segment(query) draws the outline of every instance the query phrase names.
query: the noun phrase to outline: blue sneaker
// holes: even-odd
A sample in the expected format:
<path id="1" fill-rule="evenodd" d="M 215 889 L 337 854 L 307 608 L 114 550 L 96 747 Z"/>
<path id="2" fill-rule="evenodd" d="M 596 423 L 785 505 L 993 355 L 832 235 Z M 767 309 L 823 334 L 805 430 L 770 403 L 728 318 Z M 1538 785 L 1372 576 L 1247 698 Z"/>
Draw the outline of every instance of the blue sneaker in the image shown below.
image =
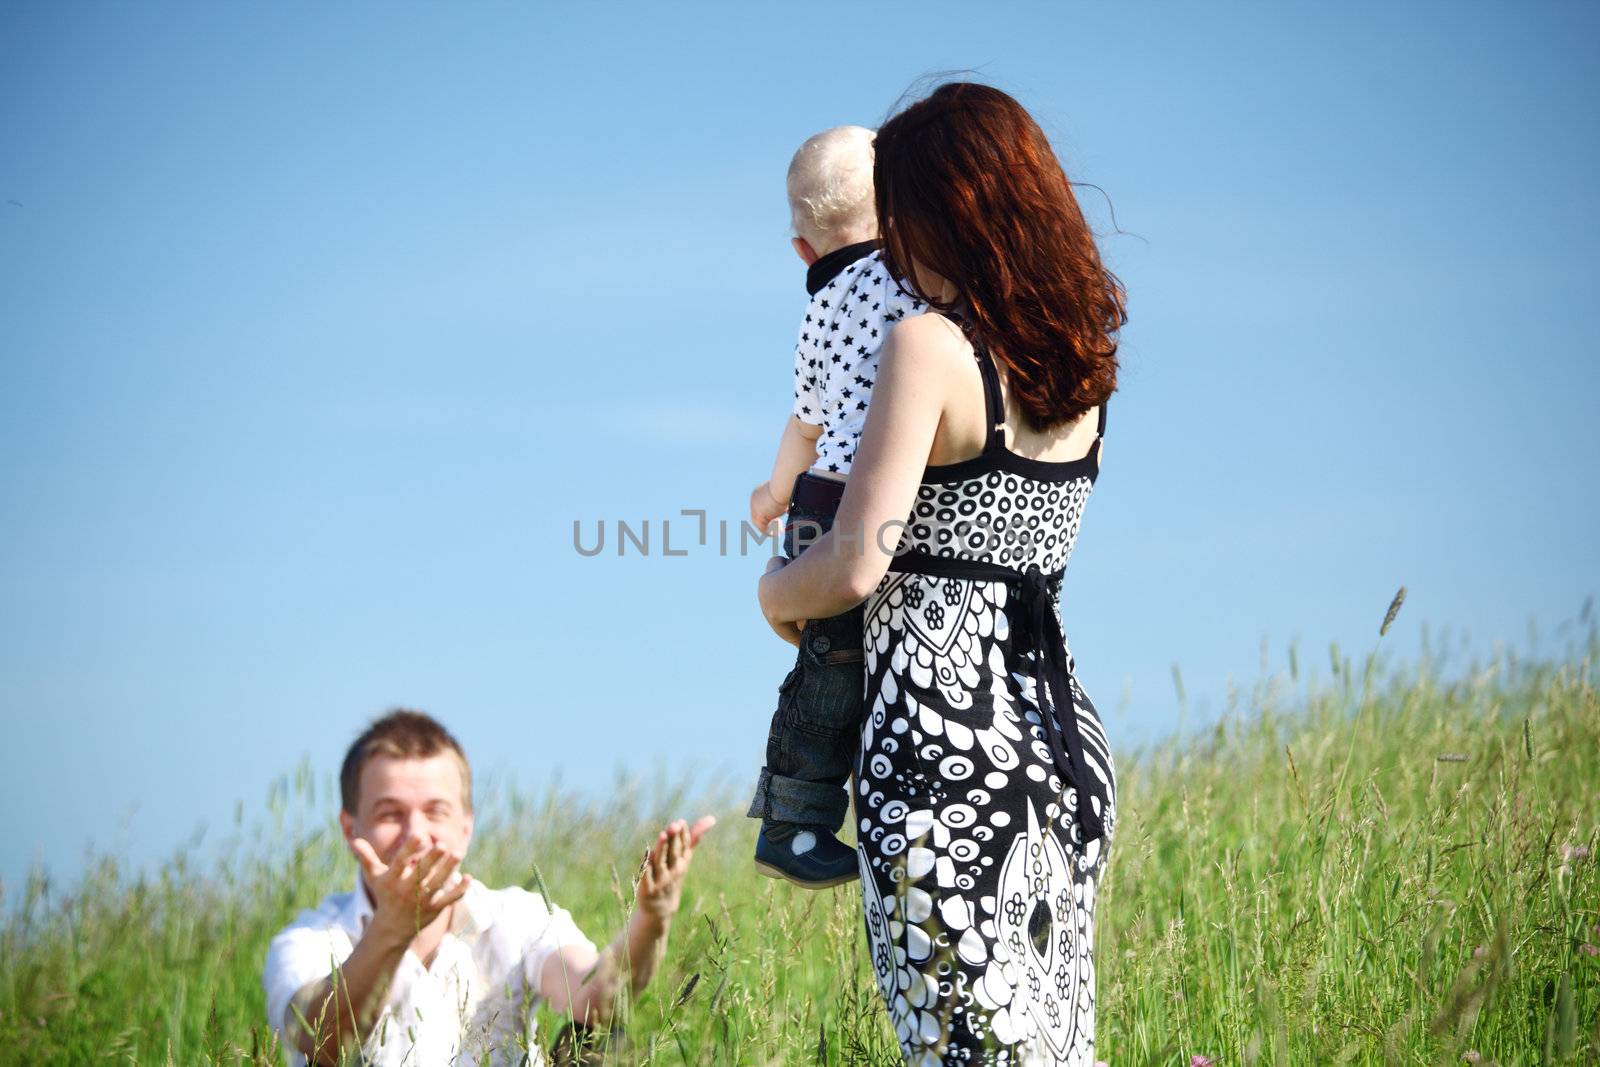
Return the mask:
<path id="1" fill-rule="evenodd" d="M 839 885 L 859 878 L 859 869 L 855 850 L 844 844 L 826 827 L 763 820 L 756 844 L 754 865 L 765 876 L 784 879 L 805 888 L 820 889 Z"/>

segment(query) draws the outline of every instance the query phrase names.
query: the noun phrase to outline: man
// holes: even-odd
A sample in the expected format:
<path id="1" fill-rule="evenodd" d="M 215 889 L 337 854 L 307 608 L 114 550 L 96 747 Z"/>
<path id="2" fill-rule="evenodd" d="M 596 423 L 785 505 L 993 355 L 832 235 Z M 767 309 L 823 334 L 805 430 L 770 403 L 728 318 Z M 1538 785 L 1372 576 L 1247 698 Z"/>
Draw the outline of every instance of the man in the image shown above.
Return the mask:
<path id="1" fill-rule="evenodd" d="M 384 1065 L 541 1064 L 532 1015 L 540 999 L 584 1028 L 608 1023 L 625 975 L 635 996 L 647 985 L 661 961 L 694 848 L 715 820 L 707 815 L 691 827 L 679 819 L 661 831 L 646 858 L 635 893 L 636 907 L 622 931 L 601 951 L 582 934 L 566 911 L 517 886 L 495 891 L 459 871 L 474 830 L 470 769 L 460 745 L 435 719 L 416 711 L 396 710 L 372 723 L 349 748 L 341 769 L 341 829 L 359 868 L 354 891 L 328 895 L 315 910 L 304 911 L 271 941 L 263 974 L 269 1022 L 279 1035 L 290 1067 L 337 1063 L 342 1050 L 360 1046 L 362 1062 Z"/>

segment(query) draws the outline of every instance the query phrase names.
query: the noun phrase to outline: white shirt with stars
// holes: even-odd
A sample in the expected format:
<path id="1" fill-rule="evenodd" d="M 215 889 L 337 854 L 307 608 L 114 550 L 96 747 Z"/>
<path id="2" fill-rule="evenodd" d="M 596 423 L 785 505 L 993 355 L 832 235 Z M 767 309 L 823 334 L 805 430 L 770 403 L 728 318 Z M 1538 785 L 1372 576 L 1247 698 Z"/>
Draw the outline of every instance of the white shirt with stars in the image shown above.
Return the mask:
<path id="1" fill-rule="evenodd" d="M 924 303 L 910 295 L 889 275 L 878 250 L 873 250 L 847 264 L 811 295 L 795 352 L 793 414 L 805 423 L 822 427 L 812 471 L 840 476 L 848 475 L 857 449 L 876 375 L 879 351 L 890 328 L 904 316 L 922 310 Z"/>
<path id="2" fill-rule="evenodd" d="M 540 998 L 540 970 L 549 956 L 565 946 L 582 945 L 595 949 L 564 909 L 549 906 L 542 896 L 516 886 L 494 891 L 475 881 L 458 904 L 430 967 L 408 949 L 389 987 L 383 1008 L 359 1055 L 360 1063 L 385 1067 L 425 1067 L 487 1063 L 497 1067 L 545 1062 L 534 1039 L 534 1009 Z M 263 976 L 269 1023 L 278 1033 L 288 1067 L 304 1067 L 306 1060 L 296 1049 L 294 1037 L 306 992 L 348 957 L 373 916 L 373 907 L 358 877 L 353 891 L 328 895 L 316 909 L 303 910 L 270 944 Z"/>

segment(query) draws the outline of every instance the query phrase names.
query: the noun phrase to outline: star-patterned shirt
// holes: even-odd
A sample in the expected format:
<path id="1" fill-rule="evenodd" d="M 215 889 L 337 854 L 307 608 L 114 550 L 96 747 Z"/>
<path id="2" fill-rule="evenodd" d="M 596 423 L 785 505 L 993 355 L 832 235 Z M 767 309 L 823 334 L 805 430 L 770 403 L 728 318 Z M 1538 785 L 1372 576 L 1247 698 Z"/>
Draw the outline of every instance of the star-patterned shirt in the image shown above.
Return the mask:
<path id="1" fill-rule="evenodd" d="M 807 288 L 811 295 L 795 351 L 793 414 L 808 424 L 822 427 L 812 471 L 840 476 L 849 474 L 869 404 L 880 348 L 890 328 L 905 315 L 920 311 L 925 305 L 904 290 L 891 278 L 873 241 L 836 250 L 816 262 L 808 273 Z"/>

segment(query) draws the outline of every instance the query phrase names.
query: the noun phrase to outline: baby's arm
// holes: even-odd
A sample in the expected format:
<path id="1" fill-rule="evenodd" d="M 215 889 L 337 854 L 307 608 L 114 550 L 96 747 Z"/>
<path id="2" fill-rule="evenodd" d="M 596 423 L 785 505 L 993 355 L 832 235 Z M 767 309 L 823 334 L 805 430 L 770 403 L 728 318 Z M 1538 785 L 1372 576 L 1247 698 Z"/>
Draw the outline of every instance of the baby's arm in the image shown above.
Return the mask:
<path id="1" fill-rule="evenodd" d="M 765 530 L 772 521 L 786 513 L 795 478 L 815 462 L 817 455 L 816 442 L 822 431 L 822 426 L 807 423 L 791 413 L 780 441 L 770 480 L 754 490 L 751 499 L 751 521 L 756 528 Z"/>
<path id="2" fill-rule="evenodd" d="M 782 508 L 787 508 L 795 479 L 802 472 L 810 468 L 817 460 L 817 441 L 824 427 L 806 422 L 791 414 L 783 432 L 769 483 L 773 497 Z"/>

